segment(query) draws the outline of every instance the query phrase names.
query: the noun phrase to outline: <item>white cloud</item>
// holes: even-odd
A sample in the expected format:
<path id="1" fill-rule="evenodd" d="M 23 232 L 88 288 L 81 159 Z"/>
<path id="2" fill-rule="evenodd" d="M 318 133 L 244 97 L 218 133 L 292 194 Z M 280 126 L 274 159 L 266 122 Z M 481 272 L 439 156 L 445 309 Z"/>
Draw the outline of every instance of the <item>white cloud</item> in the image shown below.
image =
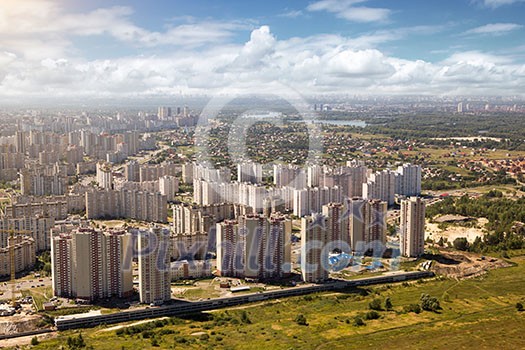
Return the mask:
<path id="1" fill-rule="evenodd" d="M 478 0 L 478 2 L 482 1 L 481 2 L 484 6 L 492 8 L 496 8 L 507 5 L 512 5 L 512 4 L 521 2 L 525 1 L 525 0 Z"/>
<path id="2" fill-rule="evenodd" d="M 368 1 L 366 0 L 323 0 L 310 4 L 307 8 L 308 11 L 326 11 L 334 14 L 339 18 L 340 18 L 355 22 L 375 22 L 387 20 L 391 12 L 389 9 L 381 8 L 374 8 L 362 6 L 353 6 Z"/>
<path id="3" fill-rule="evenodd" d="M 207 21 L 184 24 L 168 27 L 164 32 L 147 30 L 132 23 L 130 17 L 134 12 L 130 7 L 120 6 L 99 9 L 84 13 L 68 13 L 54 1 L 44 0 L 27 0 L 23 1 L 3 0 L 8 2 L 0 4 L 0 47 L 8 47 L 16 53 L 30 59 L 38 60 L 48 57 L 60 57 L 66 54 L 71 47 L 72 37 L 79 36 L 107 35 L 135 47 L 149 47 L 170 45 L 175 46 L 197 47 L 207 44 L 223 42 L 233 36 L 234 32 L 240 30 L 245 30 L 251 27 L 244 23 L 236 22 Z"/>
<path id="4" fill-rule="evenodd" d="M 516 30 L 523 28 L 523 25 L 512 23 L 492 23 L 488 24 L 467 30 L 464 34 L 468 35 L 473 34 L 492 35 L 496 36 L 503 35 Z"/>
<path id="5" fill-rule="evenodd" d="M 421 60 L 410 60 L 393 57 L 378 48 L 381 44 L 401 39 L 409 35 L 439 31 L 440 27 L 426 26 L 381 30 L 354 37 L 326 34 L 280 39 L 274 35 L 269 27 L 263 25 L 247 33 L 245 43 L 231 43 L 228 39 L 231 34 L 243 28 L 244 24 L 237 22 L 191 21 L 185 24 L 167 28 L 163 33 L 150 31 L 137 26 L 128 18 L 132 10 L 122 6 L 82 13 L 68 13 L 54 3 L 35 1 L 32 9 L 28 0 L 17 7 L 0 10 L 0 96 L 5 100 L 17 97 L 27 100 L 33 97 L 61 98 L 170 96 L 182 91 L 186 93 L 271 92 L 277 84 L 284 85 L 304 94 L 331 93 L 356 93 L 475 94 L 479 93 L 525 95 L 525 67 L 519 55 L 499 55 L 478 51 L 457 51 L 441 62 L 432 63 Z M 136 46 L 145 47 L 160 46 L 156 54 L 144 53 L 109 59 L 88 59 L 81 57 L 73 43 L 75 36 L 105 35 Z M 365 1 L 344 1 L 339 6 L 353 7 Z M 332 1 L 315 2 L 319 6 L 333 5 Z M 185 45 L 183 49 L 172 45 Z"/>
<path id="6" fill-rule="evenodd" d="M 303 11 L 299 10 L 292 10 L 285 12 L 278 15 L 280 17 L 292 18 L 296 18 L 302 16 L 303 16 Z"/>

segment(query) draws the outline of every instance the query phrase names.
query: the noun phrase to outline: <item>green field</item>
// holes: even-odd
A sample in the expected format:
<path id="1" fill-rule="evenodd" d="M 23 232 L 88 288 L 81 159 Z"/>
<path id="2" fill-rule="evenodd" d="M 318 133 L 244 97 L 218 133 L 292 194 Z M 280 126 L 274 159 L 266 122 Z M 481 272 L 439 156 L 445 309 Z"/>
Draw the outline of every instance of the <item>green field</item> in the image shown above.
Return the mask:
<path id="1" fill-rule="evenodd" d="M 525 257 L 517 257 L 512 260 L 517 266 L 491 271 L 482 278 L 458 281 L 443 278 L 392 285 L 384 285 L 340 293 L 328 293 L 282 299 L 247 305 L 227 310 L 220 310 L 184 319 L 174 318 L 163 324 L 139 329 L 131 327 L 135 334 L 116 334 L 115 330 L 106 331 L 103 327 L 82 330 L 82 335 L 87 345 L 97 349 L 183 349 L 376 349 L 380 348 L 419 349 L 520 349 L 524 347 L 525 312 L 517 312 L 516 303 L 525 301 Z M 390 311 L 379 311 L 380 319 L 366 320 L 363 326 L 354 325 L 355 317 L 369 311 L 368 304 L 377 297 L 383 301 L 390 296 L 394 309 Z M 438 313 L 423 311 L 419 314 L 404 311 L 403 307 L 409 304 L 418 303 L 421 293 L 427 293 L 440 299 L 442 310 Z M 76 337 L 79 331 L 66 331 L 57 338 L 43 342 L 35 348 L 40 349 L 56 349 L 63 345 L 67 349 L 67 337 Z M 299 314 L 304 315 L 308 325 L 299 325 L 295 320 Z"/>

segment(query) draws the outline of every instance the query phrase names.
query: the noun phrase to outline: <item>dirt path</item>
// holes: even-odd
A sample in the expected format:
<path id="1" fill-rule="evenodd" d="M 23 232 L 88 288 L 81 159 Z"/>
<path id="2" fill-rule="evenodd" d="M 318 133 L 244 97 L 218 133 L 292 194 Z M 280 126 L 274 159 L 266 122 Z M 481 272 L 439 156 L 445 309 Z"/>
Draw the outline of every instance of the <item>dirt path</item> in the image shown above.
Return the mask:
<path id="1" fill-rule="evenodd" d="M 129 324 L 113 326 L 113 327 L 103 329 L 97 332 L 97 333 L 104 332 L 112 331 L 124 328 L 142 324 L 152 322 L 157 320 L 161 320 L 168 319 L 168 317 L 161 317 L 163 318 L 158 318 L 150 319 L 139 321 Z"/>

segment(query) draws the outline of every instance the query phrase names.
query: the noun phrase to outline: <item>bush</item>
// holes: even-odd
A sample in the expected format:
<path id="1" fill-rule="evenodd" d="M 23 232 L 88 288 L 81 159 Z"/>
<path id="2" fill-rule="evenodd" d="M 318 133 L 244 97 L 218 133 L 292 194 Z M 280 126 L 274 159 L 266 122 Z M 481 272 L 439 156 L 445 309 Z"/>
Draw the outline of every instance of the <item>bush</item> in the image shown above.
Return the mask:
<path id="1" fill-rule="evenodd" d="M 369 307 L 371 310 L 375 310 L 380 311 L 382 309 L 381 306 L 381 300 L 376 298 L 371 302 L 369 303 Z"/>
<path id="2" fill-rule="evenodd" d="M 522 303 L 518 302 L 517 304 L 516 302 L 516 308 L 518 312 L 520 312 L 524 311 L 524 307 Z"/>
<path id="3" fill-rule="evenodd" d="M 154 332 L 149 330 L 146 330 L 142 332 L 142 337 L 145 339 L 152 338 L 155 334 Z"/>
<path id="4" fill-rule="evenodd" d="M 354 319 L 354 325 L 357 326 L 365 326 L 365 323 L 361 317 L 356 316 Z"/>
<path id="5" fill-rule="evenodd" d="M 207 341 L 209 339 L 209 335 L 205 333 L 206 334 L 201 334 L 199 338 L 201 341 Z"/>
<path id="6" fill-rule="evenodd" d="M 249 324 L 251 324 L 252 323 L 248 316 L 247 312 L 245 311 L 244 310 L 241 314 L 241 319 L 242 323 Z"/>
<path id="7" fill-rule="evenodd" d="M 306 318 L 303 314 L 298 314 L 295 319 L 295 321 L 298 325 L 302 325 L 307 326 L 308 324 Z"/>
<path id="8" fill-rule="evenodd" d="M 458 237 L 453 241 L 453 245 L 456 250 L 467 251 L 470 245 L 466 237 Z"/>
<path id="9" fill-rule="evenodd" d="M 424 310 L 429 311 L 436 312 L 441 309 L 439 301 L 436 297 L 431 297 L 430 295 L 423 293 L 421 296 L 421 308 Z"/>
<path id="10" fill-rule="evenodd" d="M 392 310 L 393 306 L 390 298 L 388 296 L 385 300 L 385 309 L 389 311 Z"/>
<path id="11" fill-rule="evenodd" d="M 380 314 L 376 311 L 374 310 L 370 310 L 372 311 L 368 311 L 365 315 L 365 319 L 368 320 L 373 320 L 378 319 L 380 318 Z"/>
<path id="12" fill-rule="evenodd" d="M 183 344 L 188 342 L 188 340 L 184 337 L 180 336 L 182 337 L 176 337 L 175 340 L 178 344 L 179 343 Z"/>
<path id="13" fill-rule="evenodd" d="M 35 346 L 39 344 L 38 338 L 35 336 L 31 339 L 31 345 Z"/>
<path id="14" fill-rule="evenodd" d="M 67 340 L 67 344 L 69 349 L 78 349 L 85 348 L 86 346 L 86 344 L 83 338 L 81 333 L 76 337 L 68 337 Z"/>
<path id="15" fill-rule="evenodd" d="M 419 314 L 421 312 L 421 308 L 419 304 L 409 304 L 404 306 L 404 311 L 408 313 L 409 312 L 415 312 L 413 313 Z"/>

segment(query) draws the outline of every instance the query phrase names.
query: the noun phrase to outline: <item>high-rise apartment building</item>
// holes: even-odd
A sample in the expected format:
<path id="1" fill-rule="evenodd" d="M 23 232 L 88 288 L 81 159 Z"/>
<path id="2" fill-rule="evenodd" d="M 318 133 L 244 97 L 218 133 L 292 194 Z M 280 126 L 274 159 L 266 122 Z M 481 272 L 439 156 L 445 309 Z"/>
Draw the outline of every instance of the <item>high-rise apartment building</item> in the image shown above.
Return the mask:
<path id="1" fill-rule="evenodd" d="M 59 220 L 65 219 L 68 214 L 68 203 L 65 198 L 62 200 L 49 200 L 49 199 L 42 201 L 42 199 L 34 202 L 26 203 L 14 203 L 5 207 L 4 210 L 0 210 L 0 216 L 10 218 L 37 217 L 50 217 Z"/>
<path id="2" fill-rule="evenodd" d="M 350 246 L 348 217 L 345 214 L 345 209 L 343 203 L 330 203 L 322 207 L 322 213 L 326 220 L 326 229 L 329 234 L 329 238 L 332 246 L 330 250 L 333 251 L 349 253 L 348 248 Z"/>
<path id="3" fill-rule="evenodd" d="M 217 266 L 219 273 L 223 276 L 245 277 L 261 279 L 278 278 L 288 275 L 291 271 L 291 221 L 279 214 L 273 214 L 269 219 L 262 215 L 252 214 L 239 217 L 238 222 L 229 220 L 217 224 Z"/>
<path id="4" fill-rule="evenodd" d="M 163 176 L 158 179 L 159 183 L 159 192 L 167 198 L 167 201 L 174 201 L 176 194 L 179 190 L 179 182 L 177 178 L 174 176 L 166 175 L 164 176 Z"/>
<path id="5" fill-rule="evenodd" d="M 425 219 L 425 203 L 420 197 L 412 197 L 401 202 L 400 219 L 400 243 L 401 255 L 412 257 L 416 257 L 424 253 Z"/>
<path id="6" fill-rule="evenodd" d="M 55 218 L 49 217 L 31 216 L 33 217 L 7 218 L 0 218 L 0 247 L 4 247 L 7 246 L 7 240 L 9 236 L 9 230 L 13 230 L 30 231 L 30 234 L 34 241 L 34 245 L 37 252 L 51 249 L 50 248 L 50 229 L 55 225 Z"/>
<path id="7" fill-rule="evenodd" d="M 257 184 L 262 182 L 262 165 L 257 163 L 251 162 L 247 162 L 245 163 L 241 163 L 237 165 L 237 181 L 241 183 L 245 182 L 248 183 Z"/>
<path id="8" fill-rule="evenodd" d="M 157 117 L 161 120 L 165 120 L 172 116 L 172 112 L 171 107 L 167 107 L 161 106 L 162 107 L 158 107 Z"/>
<path id="9" fill-rule="evenodd" d="M 43 196 L 56 195 L 62 195 L 67 192 L 67 187 L 68 181 L 67 177 L 57 173 L 51 175 L 47 175 L 38 170 L 32 171 L 28 169 L 23 169 L 20 173 L 20 179 L 21 193 L 24 195 Z"/>
<path id="10" fill-rule="evenodd" d="M 96 168 L 96 179 L 99 186 L 100 187 L 104 189 L 113 189 L 113 176 L 111 166 L 109 165 L 110 164 L 98 162 Z"/>
<path id="11" fill-rule="evenodd" d="M 148 230 L 140 230 L 138 233 L 139 236 L 138 241 L 139 281 L 140 303 L 148 303 L 161 304 L 171 299 L 170 253 L 170 232 L 168 230 L 155 227 Z"/>
<path id="12" fill-rule="evenodd" d="M 412 196 L 419 196 L 421 193 L 421 166 L 408 163 L 398 167 L 396 177 L 395 193 L 400 195 L 409 197 Z"/>
<path id="13" fill-rule="evenodd" d="M 379 199 L 386 202 L 390 205 L 394 204 L 395 196 L 395 177 L 396 173 L 388 169 L 382 171 L 378 171 L 374 173 L 369 177 L 367 182 L 363 184 L 363 198 L 368 199 Z"/>
<path id="14" fill-rule="evenodd" d="M 307 183 L 306 174 L 305 169 L 297 166 L 277 164 L 273 166 L 273 182 L 276 187 L 285 187 L 283 186 L 291 187 L 297 189 L 301 189 L 306 187 Z"/>
<path id="15" fill-rule="evenodd" d="M 236 220 L 226 220 L 220 223 L 217 223 L 216 230 L 216 245 L 217 243 L 216 254 L 217 268 L 219 276 L 240 277 L 244 276 L 244 235 L 240 235 L 238 223 Z"/>
<path id="16" fill-rule="evenodd" d="M 334 186 L 335 187 L 311 188 L 307 188 L 300 190 L 294 190 L 293 195 L 293 214 L 300 217 L 314 213 L 318 213 L 322 211 L 322 206 L 332 202 L 341 202 L 342 198 L 342 192 L 340 187 Z"/>
<path id="17" fill-rule="evenodd" d="M 353 198 L 347 201 L 347 208 L 349 216 L 349 227 L 350 245 L 354 251 L 363 254 L 369 249 L 374 250 L 383 249 L 386 242 L 386 225 L 387 203 L 377 199 L 365 200 L 361 198 Z"/>
<path id="18" fill-rule="evenodd" d="M 126 164 L 124 168 L 124 174 L 126 181 L 135 182 L 139 182 L 140 180 L 140 164 L 135 161 L 131 161 L 127 163 Z"/>
<path id="19" fill-rule="evenodd" d="M 123 190 L 119 191 L 111 190 L 94 190 L 85 194 L 86 206 L 86 215 L 88 219 L 107 218 L 129 218 L 139 220 L 155 222 L 167 222 L 167 198 L 159 192 L 155 193 L 131 190 Z"/>
<path id="20" fill-rule="evenodd" d="M 318 213 L 311 216 L 301 218 L 301 272 L 303 281 L 311 283 L 319 283 L 328 279 L 329 275 L 328 263 L 329 253 L 325 248 L 331 240 L 329 232 L 326 226 L 327 218 L 323 215 Z"/>
<path id="21" fill-rule="evenodd" d="M 7 244 L 0 247 L 0 276 L 10 275 L 11 271 L 11 249 L 14 249 L 14 255 L 15 273 L 17 273 L 32 268 L 36 260 L 35 249 L 35 243 L 32 237 L 25 235 L 15 235 L 11 237 L 7 237 Z"/>
<path id="22" fill-rule="evenodd" d="M 133 291 L 132 278 L 132 263 L 133 253 L 131 243 L 131 235 L 124 231 L 114 230 L 105 232 L 87 227 L 81 227 L 71 231 L 58 233 L 52 237 L 51 251 L 53 288 L 55 296 L 72 297 L 90 300 L 95 300 L 112 296 L 125 297 L 131 295 Z"/>

